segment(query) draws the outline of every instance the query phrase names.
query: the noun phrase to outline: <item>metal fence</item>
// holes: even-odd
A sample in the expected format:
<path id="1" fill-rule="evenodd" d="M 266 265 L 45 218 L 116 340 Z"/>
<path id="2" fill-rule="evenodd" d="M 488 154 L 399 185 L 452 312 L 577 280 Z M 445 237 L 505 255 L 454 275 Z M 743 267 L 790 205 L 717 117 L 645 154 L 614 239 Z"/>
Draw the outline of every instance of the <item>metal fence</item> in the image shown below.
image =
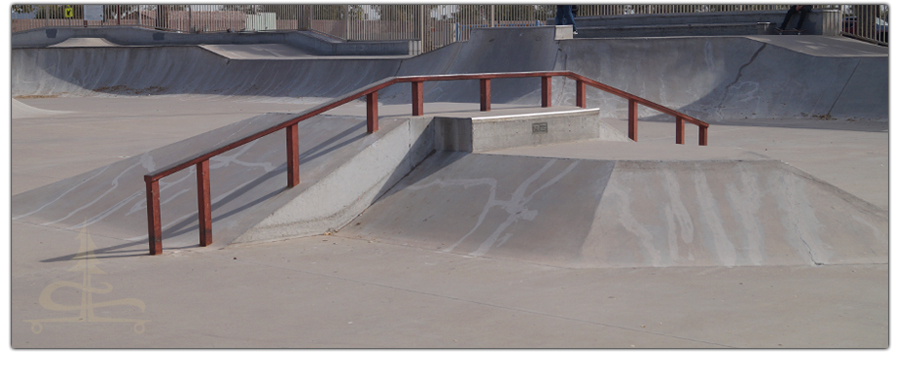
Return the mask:
<path id="1" fill-rule="evenodd" d="M 179 32 L 229 32 L 283 30 L 309 30 L 350 41 L 403 40 L 422 40 L 423 51 L 430 51 L 454 42 L 467 40 L 472 29 L 483 27 L 524 26 L 540 26 L 555 17 L 556 5 L 271 5 L 20 5 L 12 5 L 12 33 L 40 27 L 88 27 L 137 26 Z M 692 13 L 787 10 L 788 5 L 654 5 L 578 5 L 578 17 L 613 15 Z M 849 36 L 887 45 L 887 23 L 888 7 L 884 5 L 817 5 L 816 8 L 841 9 L 843 22 L 843 33 Z"/>

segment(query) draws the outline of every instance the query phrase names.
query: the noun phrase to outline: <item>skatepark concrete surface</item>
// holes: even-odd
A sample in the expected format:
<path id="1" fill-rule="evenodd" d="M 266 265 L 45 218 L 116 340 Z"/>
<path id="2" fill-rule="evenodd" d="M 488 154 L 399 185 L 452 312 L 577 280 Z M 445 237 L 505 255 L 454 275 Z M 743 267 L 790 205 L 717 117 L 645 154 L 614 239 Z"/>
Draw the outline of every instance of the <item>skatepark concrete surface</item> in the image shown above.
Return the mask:
<path id="1" fill-rule="evenodd" d="M 732 37 L 555 40 L 552 27 L 474 32 L 471 40 L 415 57 L 315 59 L 281 45 L 204 46 L 13 49 L 11 149 L 11 347 L 16 348 L 274 348 L 887 348 L 889 344 L 888 121 L 886 95 L 887 56 L 868 46 L 825 37 L 777 38 Z M 459 152 L 441 145 L 441 119 L 490 122 L 545 117 L 551 135 L 573 114 L 574 83 L 553 79 L 553 108 L 538 108 L 540 87 L 534 80 L 494 81 L 492 112 L 478 112 L 477 82 L 425 83 L 425 116 L 410 117 L 408 84 L 381 91 L 380 131 L 365 135 L 365 100 L 354 102 L 300 123 L 301 185 L 286 190 L 284 133 L 279 132 L 210 159 L 214 244 L 198 248 L 194 171 L 190 168 L 161 181 L 164 254 L 148 256 L 143 174 L 271 125 L 387 76 L 569 69 L 709 121 L 709 147 L 699 147 L 697 127 L 687 124 L 685 145 L 675 145 L 675 120 L 641 108 L 637 142 L 621 138 L 627 130 L 624 103 L 595 91 L 587 94 L 599 131 L 481 152 Z M 829 69 L 828 79 L 814 73 L 785 81 L 780 75 L 764 74 L 766 53 Z M 773 90 L 796 84 L 809 92 L 776 94 Z M 520 43 L 517 52 L 497 50 L 496 44 Z M 652 55 L 682 49 L 678 57 L 662 60 Z M 692 50 L 712 69 L 695 68 Z M 819 49 L 833 43 L 836 56 Z M 805 46 L 816 53 L 790 51 Z M 92 64 L 117 66 L 94 70 Z"/>

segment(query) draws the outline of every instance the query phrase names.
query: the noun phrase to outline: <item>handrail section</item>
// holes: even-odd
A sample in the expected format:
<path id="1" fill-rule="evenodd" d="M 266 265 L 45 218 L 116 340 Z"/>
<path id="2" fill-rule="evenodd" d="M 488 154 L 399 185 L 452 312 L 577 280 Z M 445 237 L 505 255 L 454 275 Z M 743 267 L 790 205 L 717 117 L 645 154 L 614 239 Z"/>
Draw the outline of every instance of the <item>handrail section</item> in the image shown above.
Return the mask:
<path id="1" fill-rule="evenodd" d="M 461 74 L 446 75 L 390 77 L 361 88 L 329 103 L 323 104 L 282 123 L 232 141 L 219 147 L 167 166 L 145 175 L 148 221 L 148 235 L 150 255 L 162 254 L 162 237 L 159 190 L 159 180 L 191 166 L 196 166 L 198 191 L 198 206 L 200 247 L 212 244 L 212 227 L 209 173 L 209 162 L 210 158 L 280 130 L 284 129 L 286 133 L 287 159 L 287 188 L 299 185 L 299 168 L 298 123 L 365 96 L 367 105 L 367 134 L 378 131 L 378 91 L 392 85 L 400 83 L 411 83 L 412 116 L 424 116 L 423 83 L 437 81 L 480 80 L 480 111 L 490 111 L 491 101 L 491 79 L 541 77 L 541 107 L 551 107 L 551 77 L 566 77 L 576 81 L 576 106 L 586 108 L 586 87 L 590 86 L 626 99 L 628 103 L 628 137 L 637 142 L 637 128 L 638 106 L 643 105 L 676 118 L 676 144 L 684 144 L 686 121 L 699 127 L 699 145 L 707 146 L 707 131 L 709 124 L 680 112 L 569 71 L 544 71 L 536 72 Z"/>

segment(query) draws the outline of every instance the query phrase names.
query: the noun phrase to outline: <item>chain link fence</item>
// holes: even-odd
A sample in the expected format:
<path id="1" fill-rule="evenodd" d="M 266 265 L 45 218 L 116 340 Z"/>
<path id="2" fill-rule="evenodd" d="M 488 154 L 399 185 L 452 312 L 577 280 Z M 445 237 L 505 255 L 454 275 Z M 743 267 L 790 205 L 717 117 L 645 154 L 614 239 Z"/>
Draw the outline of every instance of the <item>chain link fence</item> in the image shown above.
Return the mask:
<path id="1" fill-rule="evenodd" d="M 19 5 L 12 5 L 12 33 L 43 27 L 91 27 L 136 26 L 178 32 L 196 33 L 295 30 L 307 30 L 348 41 L 421 40 L 424 53 L 455 42 L 468 40 L 471 30 L 482 27 L 540 26 L 555 17 L 556 5 L 268 5 Z M 642 14 L 662 14 L 788 10 L 788 5 L 651 5 L 579 5 L 577 17 Z M 843 33 L 850 36 L 887 45 L 887 22 L 888 7 L 884 5 L 817 5 L 816 8 L 842 10 Z"/>

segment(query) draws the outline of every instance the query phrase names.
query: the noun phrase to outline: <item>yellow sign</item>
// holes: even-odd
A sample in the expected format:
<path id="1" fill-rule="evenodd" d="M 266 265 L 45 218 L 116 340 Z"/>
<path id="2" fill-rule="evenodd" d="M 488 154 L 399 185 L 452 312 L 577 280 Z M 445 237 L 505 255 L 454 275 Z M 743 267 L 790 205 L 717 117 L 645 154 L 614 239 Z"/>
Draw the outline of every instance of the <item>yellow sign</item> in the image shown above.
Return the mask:
<path id="1" fill-rule="evenodd" d="M 66 7 L 64 11 L 64 14 L 65 18 L 73 18 L 74 16 L 74 9 L 71 7 Z"/>
<path id="2" fill-rule="evenodd" d="M 81 241 L 81 247 L 77 255 L 73 259 L 77 264 L 68 271 L 82 273 L 82 283 L 67 281 L 57 281 L 45 287 L 39 298 L 39 304 L 47 310 L 58 311 L 79 311 L 79 316 L 30 320 L 24 320 L 32 324 L 31 328 L 33 333 L 38 334 L 42 332 L 44 323 L 65 322 L 116 322 L 133 323 L 134 332 L 140 334 L 144 332 L 144 324 L 150 320 L 100 317 L 95 314 L 93 309 L 121 305 L 128 305 L 139 308 L 142 313 L 146 308 L 143 301 L 133 298 L 128 298 L 98 302 L 94 302 L 94 294 L 105 294 L 112 291 L 112 284 L 101 282 L 106 287 L 100 288 L 92 285 L 92 275 L 100 275 L 107 274 L 95 265 L 99 262 L 94 255 L 95 245 L 84 227 L 78 237 Z M 80 304 L 66 305 L 55 302 L 52 297 L 53 292 L 62 288 L 73 288 L 82 292 L 82 299 Z"/>

